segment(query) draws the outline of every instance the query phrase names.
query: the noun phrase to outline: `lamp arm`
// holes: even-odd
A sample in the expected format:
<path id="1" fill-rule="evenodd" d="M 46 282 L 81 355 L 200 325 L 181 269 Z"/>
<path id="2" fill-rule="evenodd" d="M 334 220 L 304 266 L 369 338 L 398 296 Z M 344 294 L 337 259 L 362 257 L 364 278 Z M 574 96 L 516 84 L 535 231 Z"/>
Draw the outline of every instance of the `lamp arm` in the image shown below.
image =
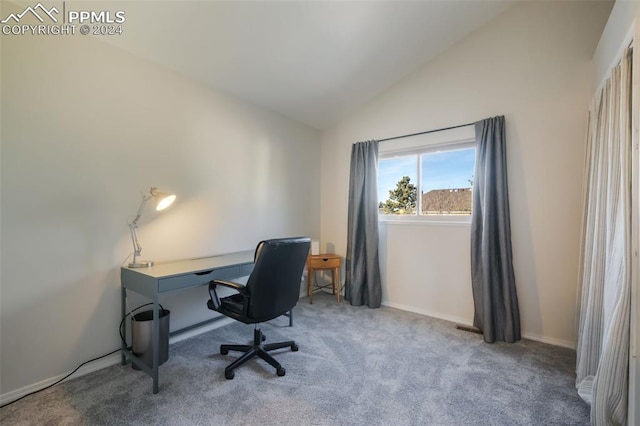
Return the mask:
<path id="1" fill-rule="evenodd" d="M 145 205 L 148 200 L 152 198 L 152 196 L 150 195 L 144 195 L 143 194 L 141 203 L 137 212 L 136 216 L 132 222 L 131 225 L 136 225 L 137 227 L 137 223 L 141 216 Z"/>
<path id="2" fill-rule="evenodd" d="M 136 231 L 137 223 L 140 218 L 146 203 L 152 196 L 143 195 L 141 203 L 136 215 L 133 221 L 129 224 L 132 241 L 133 246 L 134 250 L 133 257 L 133 263 L 136 264 L 136 257 L 140 256 L 142 248 L 139 243 L 137 237 Z"/>
<path id="3" fill-rule="evenodd" d="M 133 255 L 133 259 L 132 263 L 135 264 L 137 256 L 140 256 L 142 248 L 138 242 L 136 232 L 135 230 L 138 226 L 132 223 L 129 226 L 134 250 Z"/>

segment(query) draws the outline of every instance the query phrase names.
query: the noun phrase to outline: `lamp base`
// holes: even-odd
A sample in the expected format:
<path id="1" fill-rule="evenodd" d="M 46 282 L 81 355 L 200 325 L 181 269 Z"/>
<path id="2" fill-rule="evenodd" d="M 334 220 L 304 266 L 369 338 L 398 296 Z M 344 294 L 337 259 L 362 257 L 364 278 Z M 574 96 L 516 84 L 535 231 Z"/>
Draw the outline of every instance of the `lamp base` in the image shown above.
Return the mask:
<path id="1" fill-rule="evenodd" d="M 141 260 L 141 261 L 129 263 L 128 267 L 131 268 L 138 268 L 151 267 L 154 265 L 154 261 L 148 260 Z"/>

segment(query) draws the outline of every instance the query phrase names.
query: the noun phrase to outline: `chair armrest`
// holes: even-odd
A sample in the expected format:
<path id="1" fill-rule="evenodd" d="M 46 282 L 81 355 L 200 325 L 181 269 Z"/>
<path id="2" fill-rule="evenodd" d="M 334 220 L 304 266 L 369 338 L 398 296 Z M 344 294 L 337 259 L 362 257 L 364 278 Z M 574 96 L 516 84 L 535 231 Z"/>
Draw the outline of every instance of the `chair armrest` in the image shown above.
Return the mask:
<path id="1" fill-rule="evenodd" d="M 209 286 L 215 286 L 219 285 L 237 290 L 240 293 L 244 293 L 245 285 L 230 281 L 220 280 L 212 280 L 214 281 L 210 281 Z"/>
<path id="2" fill-rule="evenodd" d="M 246 295 L 245 286 L 241 284 L 229 281 L 219 280 L 214 280 L 209 282 L 209 289 L 210 299 L 216 311 L 219 309 L 221 303 L 218 295 L 217 294 L 216 288 L 218 285 L 222 286 L 236 290 L 240 294 Z"/>

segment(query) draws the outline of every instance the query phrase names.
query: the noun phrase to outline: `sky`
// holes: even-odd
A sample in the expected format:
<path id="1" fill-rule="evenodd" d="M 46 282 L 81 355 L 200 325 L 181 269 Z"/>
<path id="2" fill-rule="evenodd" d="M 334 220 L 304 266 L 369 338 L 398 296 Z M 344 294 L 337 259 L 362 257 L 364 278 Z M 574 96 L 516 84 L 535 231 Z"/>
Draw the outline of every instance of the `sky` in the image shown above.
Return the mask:
<path id="1" fill-rule="evenodd" d="M 473 178 L 475 161 L 475 148 L 469 148 L 454 151 L 436 152 L 422 155 L 422 191 L 425 193 L 433 189 L 467 188 L 471 186 L 469 182 Z M 389 190 L 395 189 L 398 181 L 404 176 L 409 176 L 412 183 L 417 184 L 417 160 L 415 155 L 404 157 L 398 157 L 379 160 L 378 181 L 378 195 L 379 201 L 388 200 Z"/>

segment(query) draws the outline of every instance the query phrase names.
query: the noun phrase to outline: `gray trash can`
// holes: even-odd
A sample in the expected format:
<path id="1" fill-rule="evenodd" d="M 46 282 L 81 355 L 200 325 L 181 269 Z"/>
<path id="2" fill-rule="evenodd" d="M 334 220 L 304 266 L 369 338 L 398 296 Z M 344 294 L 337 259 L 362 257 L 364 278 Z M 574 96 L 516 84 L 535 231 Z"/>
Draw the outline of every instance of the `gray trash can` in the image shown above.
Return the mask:
<path id="1" fill-rule="evenodd" d="M 152 331 L 153 311 L 149 310 L 133 315 L 131 320 L 132 352 L 138 357 L 150 368 L 152 368 L 153 360 Z M 169 359 L 169 327 L 170 311 L 165 309 L 159 309 L 159 366 Z M 139 370 L 139 367 L 132 363 L 133 368 Z"/>

